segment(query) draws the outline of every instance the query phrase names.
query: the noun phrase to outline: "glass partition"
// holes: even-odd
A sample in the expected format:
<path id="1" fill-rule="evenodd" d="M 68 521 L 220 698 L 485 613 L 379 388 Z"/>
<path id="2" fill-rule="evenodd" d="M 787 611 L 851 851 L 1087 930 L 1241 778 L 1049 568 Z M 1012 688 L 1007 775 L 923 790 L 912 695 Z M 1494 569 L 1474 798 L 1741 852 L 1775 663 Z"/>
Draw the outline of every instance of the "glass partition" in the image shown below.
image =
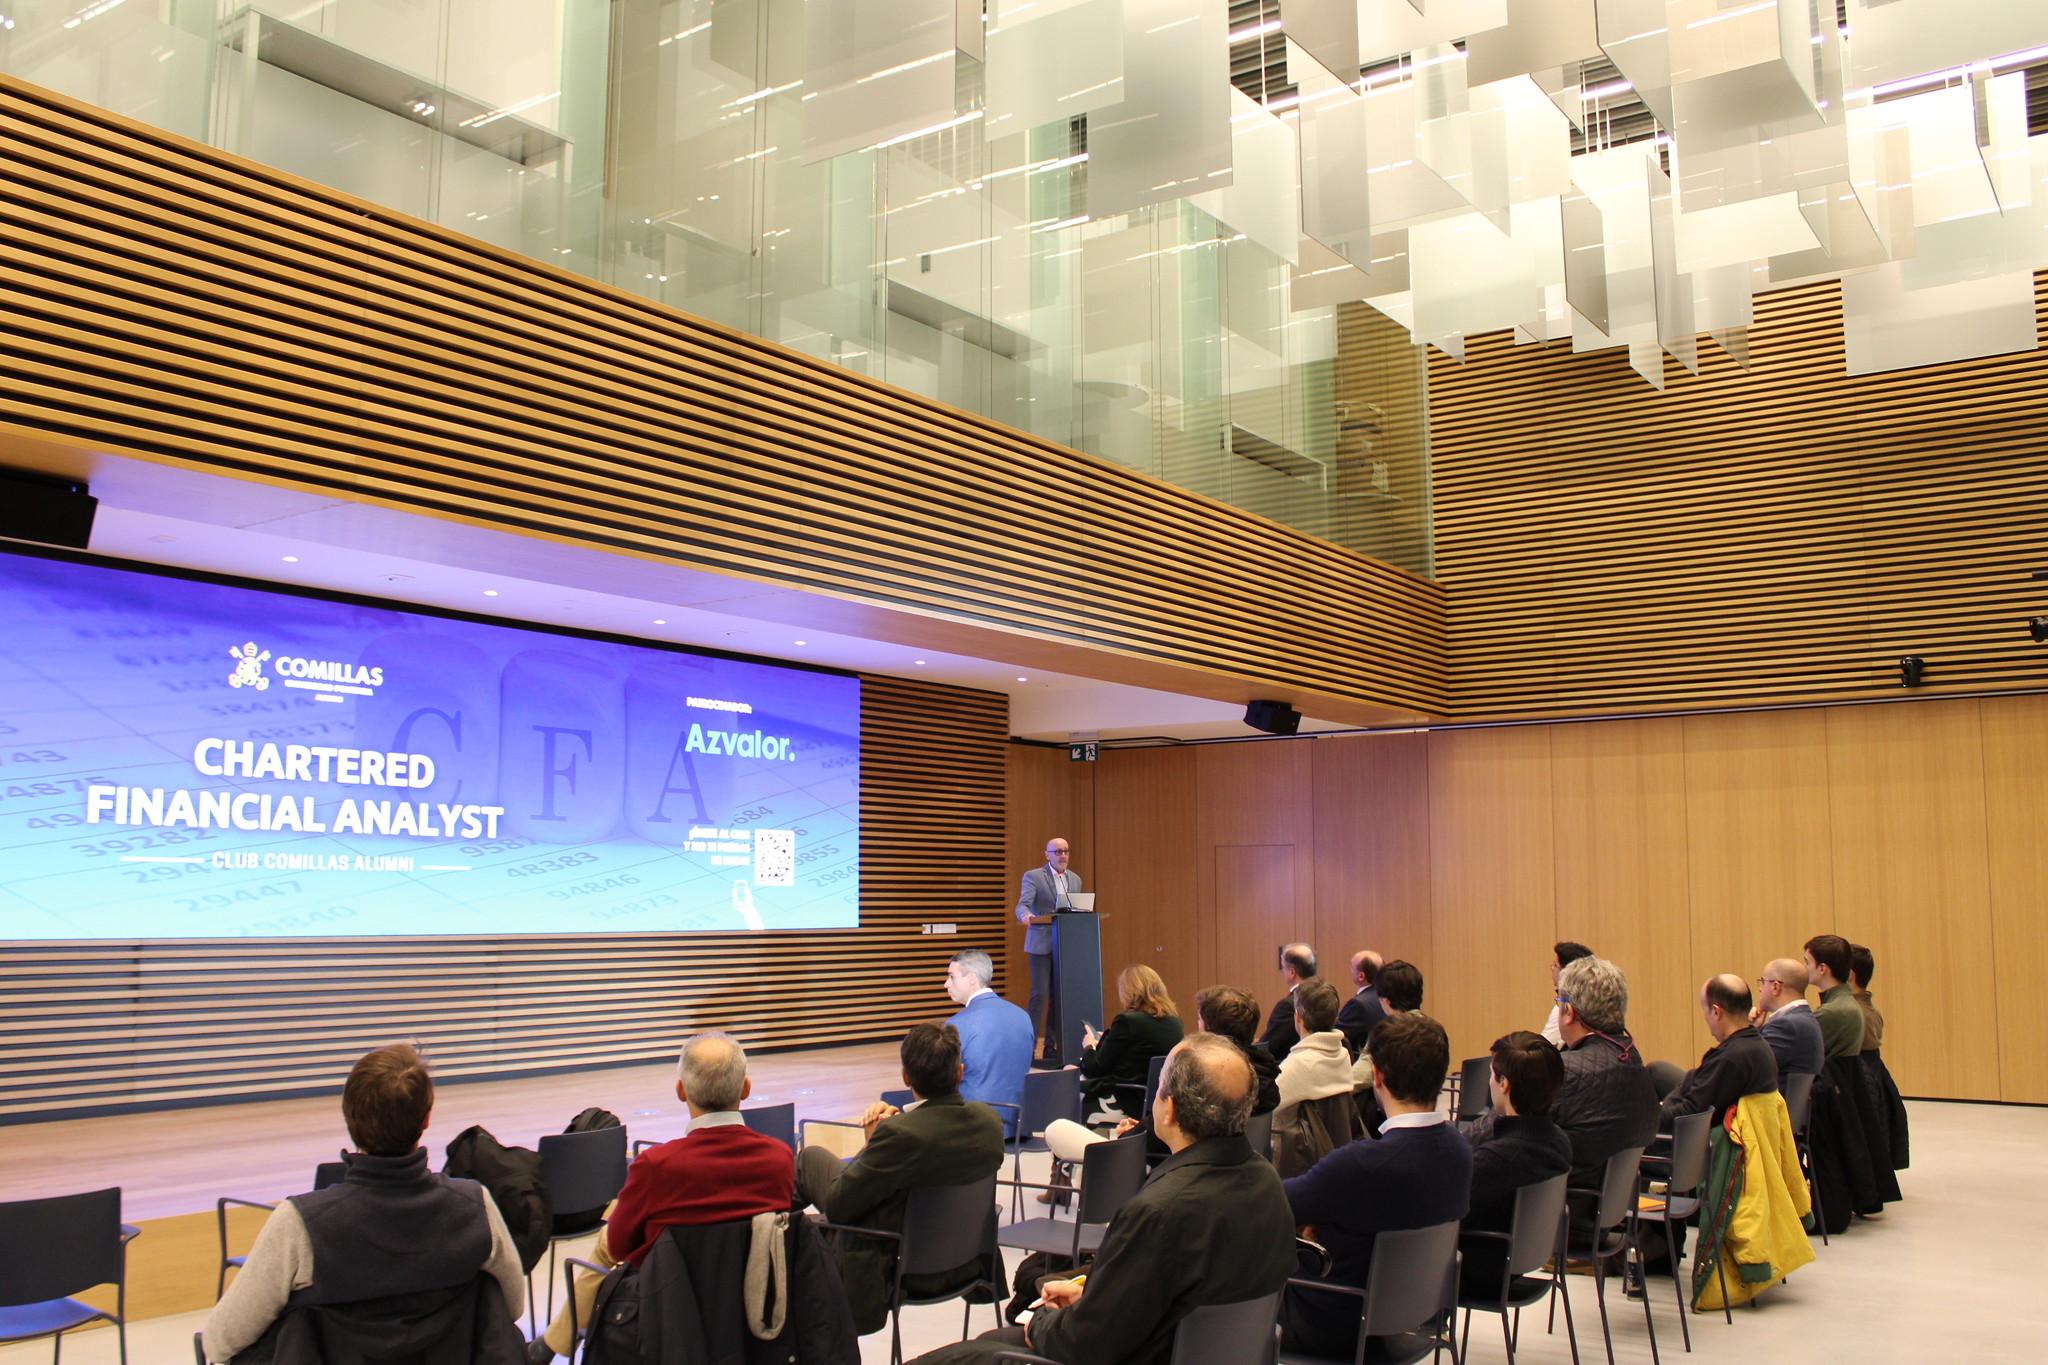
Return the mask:
<path id="1" fill-rule="evenodd" d="M 1315 281 L 1330 253 L 1303 235 L 1303 164 L 1318 221 L 1349 222 L 1364 254 L 1363 202 L 1331 201 L 1330 167 L 1314 168 L 1348 130 L 1342 80 L 1315 83 L 1306 142 L 1294 88 L 1260 73 L 1257 101 L 1229 85 L 1222 0 L 106 0 L 0 0 L 0 69 L 77 97 L 1219 499 L 1422 574 L 1430 572 L 1422 355 L 1388 317 Z"/>

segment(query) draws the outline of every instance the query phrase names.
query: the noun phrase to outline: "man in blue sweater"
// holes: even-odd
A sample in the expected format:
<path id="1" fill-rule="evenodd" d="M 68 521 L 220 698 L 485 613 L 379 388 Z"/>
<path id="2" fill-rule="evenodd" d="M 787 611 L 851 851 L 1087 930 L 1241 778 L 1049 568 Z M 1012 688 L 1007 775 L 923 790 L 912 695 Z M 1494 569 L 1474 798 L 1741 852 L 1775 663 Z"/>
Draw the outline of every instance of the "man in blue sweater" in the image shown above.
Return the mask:
<path id="1" fill-rule="evenodd" d="M 1375 1239 L 1380 1232 L 1407 1230 L 1461 1220 L 1467 1212 L 1472 1168 L 1471 1147 L 1435 1107 L 1450 1064 L 1447 1034 L 1439 1022 L 1419 1014 L 1393 1014 L 1375 1027 L 1368 1044 L 1374 1094 L 1387 1117 L 1377 1140 L 1358 1140 L 1335 1150 L 1306 1172 L 1283 1182 L 1293 1214 L 1332 1255 L 1331 1281 L 1362 1289 L 1367 1285 Z M 1282 1306 L 1283 1344 L 1287 1350 L 1350 1358 L 1356 1343 L 1360 1306 L 1357 1297 L 1290 1287 Z"/>

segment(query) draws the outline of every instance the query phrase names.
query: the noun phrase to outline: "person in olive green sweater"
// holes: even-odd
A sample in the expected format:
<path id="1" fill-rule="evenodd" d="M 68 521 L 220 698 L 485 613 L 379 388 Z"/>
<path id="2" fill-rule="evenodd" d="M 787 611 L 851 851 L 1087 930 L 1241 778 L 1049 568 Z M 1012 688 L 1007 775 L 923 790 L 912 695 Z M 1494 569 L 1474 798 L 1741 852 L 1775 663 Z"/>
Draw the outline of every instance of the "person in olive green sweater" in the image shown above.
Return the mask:
<path id="1" fill-rule="evenodd" d="M 868 1142 L 850 1162 L 821 1147 L 806 1146 L 796 1161 L 796 1202 L 815 1206 L 831 1223 L 900 1233 L 909 1196 L 916 1189 L 969 1184 L 998 1172 L 1005 1154 L 1002 1121 L 989 1105 L 965 1101 L 957 1091 L 964 1071 L 959 1035 L 951 1025 L 914 1024 L 900 1047 L 902 1078 L 918 1099 L 905 1111 L 878 1101 L 861 1119 Z M 836 1257 L 857 1331 L 865 1336 L 888 1322 L 897 1243 L 850 1233 L 834 1233 Z M 906 1297 L 941 1295 L 985 1275 L 1000 1280 L 1001 1270 L 979 1255 L 951 1271 L 905 1277 Z M 986 1245 L 994 1247 L 995 1203 L 990 1200 Z"/>
<path id="2" fill-rule="evenodd" d="M 1804 952 L 1810 982 L 1818 990 L 1820 1003 L 1813 1010 L 1820 1025 L 1827 1058 L 1856 1057 L 1862 1049 L 1864 1028 L 1863 1011 L 1854 998 L 1849 981 L 1851 966 L 1851 944 L 1839 935 L 1823 934 L 1806 941 Z"/>

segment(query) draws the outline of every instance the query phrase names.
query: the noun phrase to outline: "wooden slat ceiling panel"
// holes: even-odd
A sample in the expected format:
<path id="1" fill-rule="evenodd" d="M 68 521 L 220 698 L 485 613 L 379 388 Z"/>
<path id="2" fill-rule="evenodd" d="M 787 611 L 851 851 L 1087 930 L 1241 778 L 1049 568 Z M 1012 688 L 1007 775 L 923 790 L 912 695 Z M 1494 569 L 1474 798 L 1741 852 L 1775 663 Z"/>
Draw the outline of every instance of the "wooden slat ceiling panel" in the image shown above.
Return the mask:
<path id="1" fill-rule="evenodd" d="M 861 789 L 861 927 L 857 933 L 303 941 L 238 944 L 53 945 L 0 951 L 0 1122 L 124 1105 L 191 1102 L 331 1089 L 362 1050 L 397 1037 L 424 1038 L 444 1079 L 668 1057 L 688 1030 L 720 1026 L 755 1046 L 814 1046 L 818 1018 L 831 1018 L 835 1040 L 891 1038 L 910 1023 L 951 1012 L 942 992 L 942 957 L 967 946 L 987 949 L 1000 965 L 1005 931 L 1004 768 L 1009 706 L 1003 695 L 881 677 L 862 678 Z M 933 940 L 921 928 L 934 919 L 958 924 L 958 936 Z"/>
<path id="2" fill-rule="evenodd" d="M 1388 706 L 1431 711 L 1442 688 L 1441 598 L 1432 584 L 1241 511 L 593 283 L 0 78 L 0 281 L 16 343 L 0 360 L 0 422 L 151 458 L 372 498 L 403 507 L 917 609 Z M 1074 529 L 1068 552 L 1043 554 L 1043 509 L 1056 503 Z M 1245 611 L 1246 603 L 1273 602 L 1277 583 L 1298 609 Z"/>
<path id="3" fill-rule="evenodd" d="M 2028 640 L 2023 621 L 2048 605 L 2028 571 L 2048 564 L 2048 350 L 1851 378 L 1844 370 L 1838 285 L 1829 282 L 1758 296 L 1748 374 L 1707 343 L 1697 378 L 1672 367 L 1666 392 L 1649 390 L 1615 352 L 1575 356 L 1494 336 L 1473 338 L 1463 366 L 1431 358 L 1431 444 L 1438 575 L 1447 595 L 1450 713 L 1460 720 L 1734 706 L 1898 695 L 1898 657 L 1925 656 L 1928 692 L 2014 690 L 2048 686 L 2048 653 Z M 2048 274 L 2035 278 L 2037 324 L 2048 330 Z"/>

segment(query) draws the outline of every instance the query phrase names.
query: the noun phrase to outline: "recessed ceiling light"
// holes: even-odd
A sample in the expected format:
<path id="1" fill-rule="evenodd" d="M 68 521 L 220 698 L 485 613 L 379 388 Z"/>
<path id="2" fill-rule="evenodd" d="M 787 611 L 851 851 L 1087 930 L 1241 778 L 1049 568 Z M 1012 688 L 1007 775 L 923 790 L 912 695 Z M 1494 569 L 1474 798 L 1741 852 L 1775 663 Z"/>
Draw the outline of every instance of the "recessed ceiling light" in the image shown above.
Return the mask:
<path id="1" fill-rule="evenodd" d="M 1016 680 L 1020 682 L 1028 682 L 1028 677 L 1020 675 Z"/>
<path id="2" fill-rule="evenodd" d="M 796 646 L 805 646 L 808 641 L 801 639 L 797 639 L 792 643 Z"/>
<path id="3" fill-rule="evenodd" d="M 296 563 L 300 562 L 299 557 L 294 555 L 286 555 L 281 558 L 286 563 Z"/>
<path id="4" fill-rule="evenodd" d="M 925 666 L 927 661 L 923 659 L 918 659 L 913 662 L 918 666 Z"/>
<path id="5" fill-rule="evenodd" d="M 483 595 L 490 597 L 495 597 L 499 595 L 498 590 L 491 589 L 483 590 Z"/>
<path id="6" fill-rule="evenodd" d="M 658 626 L 665 626 L 667 623 L 666 619 L 660 618 L 655 618 L 651 623 Z"/>

